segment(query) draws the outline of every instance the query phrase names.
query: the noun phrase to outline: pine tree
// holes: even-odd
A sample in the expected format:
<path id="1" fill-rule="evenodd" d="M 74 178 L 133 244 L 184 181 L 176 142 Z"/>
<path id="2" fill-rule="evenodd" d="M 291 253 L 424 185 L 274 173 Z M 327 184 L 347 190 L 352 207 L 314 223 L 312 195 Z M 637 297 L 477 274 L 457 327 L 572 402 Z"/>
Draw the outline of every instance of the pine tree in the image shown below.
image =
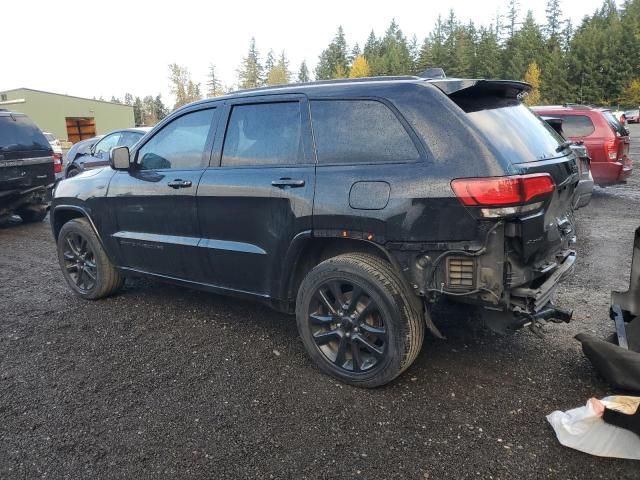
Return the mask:
<path id="1" fill-rule="evenodd" d="M 535 62 L 538 66 L 542 64 L 545 46 L 543 37 L 539 27 L 535 22 L 532 11 L 529 10 L 521 27 L 507 42 L 503 55 L 505 60 L 504 67 L 504 72 L 506 77 L 512 79 L 521 79 L 524 75 L 529 65 Z"/>
<path id="2" fill-rule="evenodd" d="M 516 26 L 518 22 L 519 8 L 519 0 L 509 0 L 509 2 L 506 17 L 507 22 L 506 27 L 507 32 L 508 36 L 508 40 L 512 39 L 516 32 Z"/>
<path id="3" fill-rule="evenodd" d="M 208 79 L 206 84 L 208 88 L 207 93 L 208 98 L 215 97 L 223 95 L 224 93 L 221 86 L 221 83 L 216 73 L 215 64 L 210 64 L 209 68 Z"/>
<path id="4" fill-rule="evenodd" d="M 113 103 L 116 103 L 120 104 L 122 103 L 120 99 L 114 96 L 112 96 L 110 101 Z"/>
<path id="5" fill-rule="evenodd" d="M 267 76 L 268 76 L 269 72 L 272 70 L 276 63 L 276 61 L 274 53 L 272 49 L 271 48 L 268 52 L 265 62 L 264 67 L 264 71 Z"/>
<path id="6" fill-rule="evenodd" d="M 169 65 L 169 69 L 170 73 L 169 77 L 171 93 L 176 97 L 174 108 L 176 108 L 199 99 L 201 99 L 200 86 L 192 81 L 190 73 L 186 67 L 174 63 Z"/>
<path id="7" fill-rule="evenodd" d="M 418 67 L 419 58 L 420 52 L 420 48 L 418 44 L 418 40 L 416 35 L 414 34 L 411 39 L 408 46 L 412 66 L 410 74 L 416 74 L 421 72 Z"/>
<path id="8" fill-rule="evenodd" d="M 153 97 L 148 95 L 142 99 L 142 113 L 141 124 L 147 126 L 151 126 L 155 125 L 158 121 L 156 114 L 155 103 Z"/>
<path id="9" fill-rule="evenodd" d="M 475 75 L 479 78 L 495 79 L 502 76 L 501 61 L 501 51 L 498 36 L 492 25 L 487 28 L 481 27 L 479 30 L 474 69 Z"/>
<path id="10" fill-rule="evenodd" d="M 303 60 L 300 66 L 297 81 L 298 79 L 298 83 L 305 83 L 310 81 L 309 72 L 306 62 L 306 60 Z"/>
<path id="11" fill-rule="evenodd" d="M 614 0 L 605 0 L 602 7 L 590 17 L 585 18 L 572 39 L 568 56 L 570 68 L 570 82 L 578 87 L 576 95 L 581 102 L 603 104 L 608 105 L 617 103 L 628 82 L 634 77 L 634 64 L 638 59 L 629 57 L 629 49 L 626 38 L 630 35 L 624 29 L 620 14 Z"/>
<path id="12" fill-rule="evenodd" d="M 354 60 L 350 70 L 349 78 L 359 78 L 366 77 L 370 76 L 370 68 L 366 58 L 364 55 L 358 55 Z"/>
<path id="13" fill-rule="evenodd" d="M 406 75 L 412 73 L 414 69 L 413 63 L 406 38 L 396 22 L 393 19 L 379 44 L 378 51 L 378 56 L 371 61 L 367 58 L 373 75 Z"/>
<path id="14" fill-rule="evenodd" d="M 246 57 L 244 57 L 241 65 L 237 72 L 238 74 L 238 83 L 240 87 L 244 89 L 249 88 L 255 88 L 259 86 L 263 83 L 263 69 L 259 60 L 259 54 L 256 45 L 255 38 L 252 37 L 250 43 L 249 49 Z"/>
<path id="15" fill-rule="evenodd" d="M 126 93 L 124 97 L 124 104 L 131 106 L 132 106 L 134 102 L 134 98 L 132 94 L 128 93 Z"/>
<path id="16" fill-rule="evenodd" d="M 352 63 L 355 59 L 357 57 L 362 54 L 361 48 L 360 47 L 358 43 L 356 42 L 353 47 L 350 54 L 350 59 Z"/>
<path id="17" fill-rule="evenodd" d="M 160 93 L 155 97 L 154 102 L 154 108 L 156 117 L 158 121 L 162 120 L 168 114 L 168 110 L 162 101 Z"/>
<path id="18" fill-rule="evenodd" d="M 452 63 L 445 45 L 445 38 L 444 27 L 441 16 L 438 16 L 435 26 L 428 37 L 424 41 L 420 51 L 417 68 L 419 72 L 435 67 L 444 69 L 446 73 L 451 71 Z"/>
<path id="19" fill-rule="evenodd" d="M 536 105 L 540 103 L 540 87 L 541 83 L 540 78 L 540 70 L 536 62 L 532 62 L 528 67 L 526 72 L 524 76 L 524 81 L 530 84 L 532 88 L 528 95 L 525 98 L 524 102 L 528 105 Z"/>
<path id="20" fill-rule="evenodd" d="M 567 67 L 564 55 L 559 45 L 555 45 L 551 51 L 546 54 L 544 61 L 540 80 L 541 80 L 540 96 L 543 101 L 548 104 L 558 104 L 565 103 L 570 96 L 571 92 L 567 77 Z"/>
<path id="21" fill-rule="evenodd" d="M 545 12 L 547 22 L 545 26 L 545 32 L 548 41 L 552 47 L 560 43 L 560 39 L 562 22 L 562 12 L 560 6 L 560 0 L 547 0 Z"/>
<path id="22" fill-rule="evenodd" d="M 141 99 L 139 97 L 135 97 L 134 103 L 133 104 L 134 118 L 134 122 L 136 126 L 140 126 L 144 125 L 143 111 L 143 107 Z"/>
<path id="23" fill-rule="evenodd" d="M 345 72 L 345 77 L 348 72 L 348 56 L 347 45 L 343 28 L 340 25 L 334 38 L 327 48 L 320 55 L 318 64 L 316 68 L 316 79 L 323 80 L 334 78 L 342 78 L 334 76 L 338 73 Z"/>
<path id="24" fill-rule="evenodd" d="M 268 72 L 266 81 L 267 85 L 281 85 L 289 83 L 290 79 L 290 74 L 288 70 L 288 65 L 289 63 L 287 59 L 284 50 L 278 59 L 277 63 L 273 63 L 272 67 Z"/>

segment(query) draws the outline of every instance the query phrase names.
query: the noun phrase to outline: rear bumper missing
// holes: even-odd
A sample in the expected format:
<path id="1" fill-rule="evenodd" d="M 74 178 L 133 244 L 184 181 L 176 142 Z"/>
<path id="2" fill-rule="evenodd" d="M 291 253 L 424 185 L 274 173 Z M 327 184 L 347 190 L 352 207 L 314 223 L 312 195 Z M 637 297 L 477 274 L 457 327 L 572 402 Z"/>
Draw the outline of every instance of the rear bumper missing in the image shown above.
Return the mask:
<path id="1" fill-rule="evenodd" d="M 525 287 L 514 288 L 511 292 L 511 305 L 524 312 L 531 313 L 535 313 L 539 312 L 549 304 L 560 282 L 572 273 L 576 259 L 576 251 L 570 250 L 565 252 L 558 265 L 537 288 Z"/>

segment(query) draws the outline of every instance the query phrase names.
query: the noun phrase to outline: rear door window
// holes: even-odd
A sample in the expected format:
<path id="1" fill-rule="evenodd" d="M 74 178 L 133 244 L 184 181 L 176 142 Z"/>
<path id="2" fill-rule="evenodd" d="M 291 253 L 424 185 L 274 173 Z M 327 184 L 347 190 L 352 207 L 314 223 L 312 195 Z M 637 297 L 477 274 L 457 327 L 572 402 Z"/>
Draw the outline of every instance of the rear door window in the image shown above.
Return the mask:
<path id="1" fill-rule="evenodd" d="M 592 121 L 587 115 L 556 115 L 563 120 L 562 127 L 566 137 L 585 137 L 590 135 L 596 130 Z"/>
<path id="2" fill-rule="evenodd" d="M 10 115 L 0 117 L 0 151 L 23 151 L 46 150 L 51 150 L 51 146 L 39 128 L 27 117 L 23 115 Z"/>
<path id="3" fill-rule="evenodd" d="M 311 102 L 312 124 L 316 147 L 318 163 L 323 164 L 380 163 L 403 161 L 416 161 L 421 157 L 412 139 L 392 110 L 383 103 L 375 100 L 315 100 Z"/>
<path id="4" fill-rule="evenodd" d="M 304 158 L 304 153 L 301 133 L 302 129 L 300 103 L 296 101 L 287 102 L 246 104 L 234 105 L 231 111 L 226 132 L 222 156 L 222 166 L 230 167 L 239 166 L 255 166 L 290 165 L 302 162 Z"/>

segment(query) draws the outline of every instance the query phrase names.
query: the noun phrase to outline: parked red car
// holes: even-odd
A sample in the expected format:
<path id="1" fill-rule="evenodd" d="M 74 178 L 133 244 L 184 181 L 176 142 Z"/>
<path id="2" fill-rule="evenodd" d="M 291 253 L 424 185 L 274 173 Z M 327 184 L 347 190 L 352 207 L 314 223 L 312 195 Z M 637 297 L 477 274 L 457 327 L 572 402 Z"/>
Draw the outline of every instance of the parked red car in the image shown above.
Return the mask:
<path id="1" fill-rule="evenodd" d="M 610 110 L 577 105 L 569 106 L 545 106 L 533 107 L 534 111 L 540 115 L 555 117 L 563 120 L 562 127 L 566 136 L 574 141 L 583 141 L 588 150 L 591 161 L 591 169 L 595 183 L 601 186 L 605 186 L 623 182 L 632 174 L 632 161 L 629 155 L 630 138 L 627 131 L 615 117 Z"/>

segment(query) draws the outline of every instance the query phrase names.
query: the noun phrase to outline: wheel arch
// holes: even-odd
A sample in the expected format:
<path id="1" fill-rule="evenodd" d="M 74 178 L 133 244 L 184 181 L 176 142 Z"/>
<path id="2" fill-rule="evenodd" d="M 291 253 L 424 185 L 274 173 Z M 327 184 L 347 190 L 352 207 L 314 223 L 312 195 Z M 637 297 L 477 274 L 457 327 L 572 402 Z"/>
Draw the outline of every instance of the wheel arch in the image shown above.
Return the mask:
<path id="1" fill-rule="evenodd" d="M 406 280 L 398 261 L 381 245 L 367 240 L 338 237 L 313 237 L 310 232 L 302 232 L 295 237 L 288 249 L 282 271 L 282 279 L 278 296 L 282 303 L 282 309 L 291 313 L 293 312 L 297 292 L 304 278 L 310 270 L 323 261 L 336 256 L 347 253 L 368 253 L 388 262 L 398 273 L 402 279 Z"/>

